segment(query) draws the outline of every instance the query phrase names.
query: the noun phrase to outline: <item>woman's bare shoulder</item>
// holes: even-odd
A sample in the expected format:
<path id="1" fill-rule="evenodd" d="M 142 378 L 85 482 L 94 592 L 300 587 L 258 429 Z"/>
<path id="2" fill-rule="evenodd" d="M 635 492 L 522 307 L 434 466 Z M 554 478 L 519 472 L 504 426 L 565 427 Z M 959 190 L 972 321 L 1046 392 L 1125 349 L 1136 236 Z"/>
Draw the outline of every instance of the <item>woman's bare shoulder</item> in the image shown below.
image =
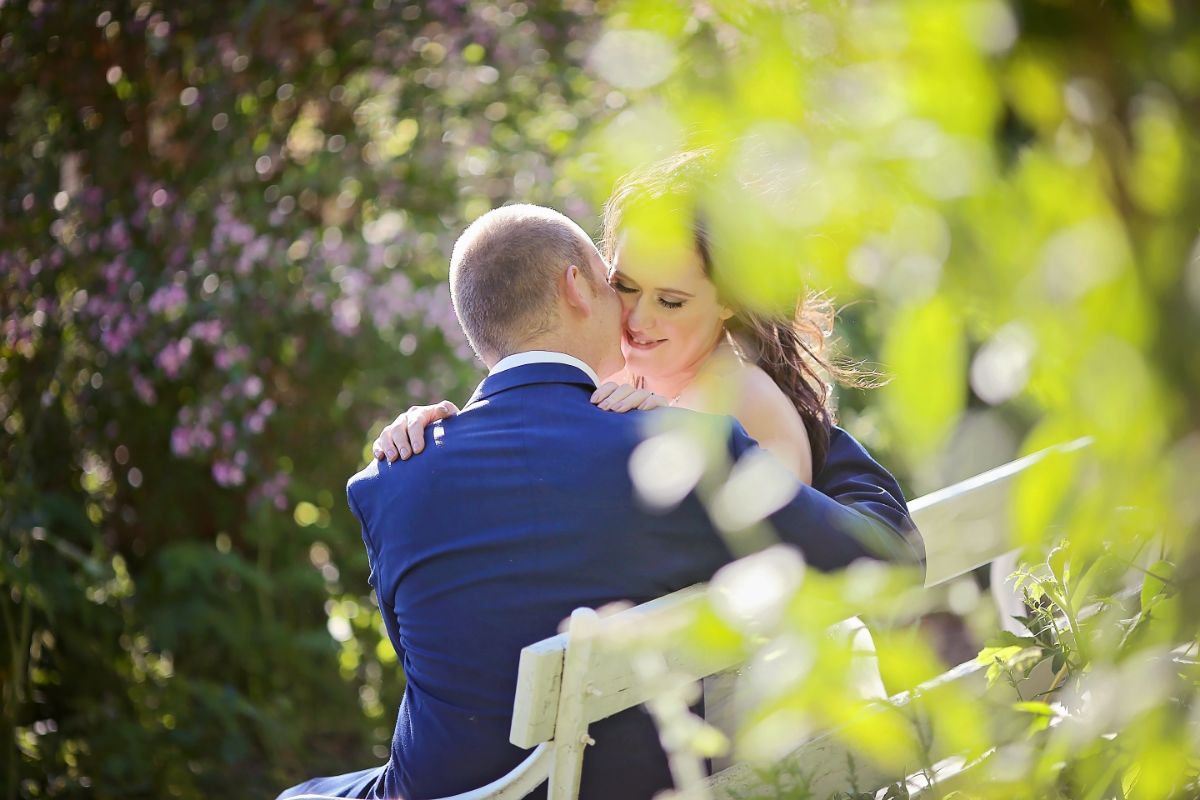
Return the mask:
<path id="1" fill-rule="evenodd" d="M 769 374 L 758 365 L 744 363 L 729 376 L 736 381 L 739 400 L 738 405 L 739 409 L 743 408 L 755 415 L 764 414 L 772 417 L 793 415 L 799 420 L 799 413 L 792 402 Z"/>
<path id="2" fill-rule="evenodd" d="M 764 447 L 792 469 L 803 482 L 811 484 L 812 478 L 811 445 L 803 419 L 792 401 L 768 374 L 757 365 L 746 365 L 737 375 L 739 398 L 735 415 L 749 434 Z"/>

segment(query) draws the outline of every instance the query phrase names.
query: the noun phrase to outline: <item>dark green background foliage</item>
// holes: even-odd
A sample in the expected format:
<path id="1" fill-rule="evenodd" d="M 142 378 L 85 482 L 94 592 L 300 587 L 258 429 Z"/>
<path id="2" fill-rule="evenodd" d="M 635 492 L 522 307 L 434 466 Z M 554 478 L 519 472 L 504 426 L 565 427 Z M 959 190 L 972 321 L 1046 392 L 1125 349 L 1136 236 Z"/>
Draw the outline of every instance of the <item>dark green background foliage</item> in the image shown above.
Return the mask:
<path id="1" fill-rule="evenodd" d="M 361 537 L 342 499 L 345 479 L 362 465 L 368 428 L 385 414 L 431 398 L 460 397 L 477 376 L 451 315 L 444 283 L 447 253 L 462 221 L 513 197 L 588 212 L 553 164 L 603 100 L 578 66 L 589 29 L 588 4 L 560 7 L 288 1 L 189 3 L 0 3 L 0 301 L 4 322 L 0 411 L 6 431 L 0 461 L 4 654 L 3 796 L 132 797 L 267 796 L 302 776 L 371 765 L 385 751 L 403 681 L 368 596 Z"/>

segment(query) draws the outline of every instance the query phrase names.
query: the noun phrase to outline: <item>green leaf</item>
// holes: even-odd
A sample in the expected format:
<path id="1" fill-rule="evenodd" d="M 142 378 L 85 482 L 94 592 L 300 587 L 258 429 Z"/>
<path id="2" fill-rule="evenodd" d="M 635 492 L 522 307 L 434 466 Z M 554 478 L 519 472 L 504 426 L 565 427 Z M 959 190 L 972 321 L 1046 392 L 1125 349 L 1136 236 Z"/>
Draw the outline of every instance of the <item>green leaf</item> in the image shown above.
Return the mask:
<path id="1" fill-rule="evenodd" d="M 1140 597 L 1142 609 L 1148 607 L 1155 598 L 1162 594 L 1173 592 L 1174 588 L 1171 581 L 1175 573 L 1175 566 L 1171 561 L 1161 560 L 1156 562 L 1148 568 L 1144 577 Z"/>
<path id="2" fill-rule="evenodd" d="M 922 459 L 937 451 L 954 429 L 965 406 L 966 354 L 961 318 L 943 298 L 936 298 L 923 304 L 906 308 L 891 322 L 883 350 L 883 360 L 894 379 L 884 390 L 884 402 L 893 430 L 914 461 Z M 928 369 L 929 364 L 938 364 L 938 369 Z"/>
<path id="3" fill-rule="evenodd" d="M 1057 711 L 1047 703 L 1039 701 L 1024 701 L 1013 704 L 1013 708 L 1016 710 L 1044 716 L 1057 716 Z"/>

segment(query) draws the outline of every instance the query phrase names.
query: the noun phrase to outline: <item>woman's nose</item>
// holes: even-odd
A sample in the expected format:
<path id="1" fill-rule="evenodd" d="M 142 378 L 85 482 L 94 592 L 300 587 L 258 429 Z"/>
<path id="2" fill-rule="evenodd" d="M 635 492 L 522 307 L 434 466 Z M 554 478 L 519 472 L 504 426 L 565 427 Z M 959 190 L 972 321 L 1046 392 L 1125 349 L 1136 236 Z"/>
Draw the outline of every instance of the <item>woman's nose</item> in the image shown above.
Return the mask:
<path id="1" fill-rule="evenodd" d="M 648 308 L 643 298 L 639 296 L 626 308 L 626 325 L 631 328 L 641 331 L 648 330 L 654 327 L 654 316 L 652 310 Z"/>

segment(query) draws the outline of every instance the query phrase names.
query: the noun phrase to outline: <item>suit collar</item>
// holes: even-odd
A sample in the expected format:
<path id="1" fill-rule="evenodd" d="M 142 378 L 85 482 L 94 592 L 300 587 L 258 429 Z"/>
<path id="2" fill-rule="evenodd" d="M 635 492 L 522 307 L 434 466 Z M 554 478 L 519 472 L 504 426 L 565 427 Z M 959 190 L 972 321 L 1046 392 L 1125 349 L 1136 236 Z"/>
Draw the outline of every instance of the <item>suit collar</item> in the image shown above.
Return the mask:
<path id="1" fill-rule="evenodd" d="M 578 385 L 591 391 L 595 389 L 596 385 L 592 378 L 577 367 L 561 363 L 538 362 L 513 367 L 489 375 L 481 382 L 464 408 L 491 397 L 501 392 L 518 387 L 537 384 L 561 383 Z"/>
<path id="2" fill-rule="evenodd" d="M 502 359 L 492 367 L 488 374 L 492 375 L 514 367 L 534 363 L 554 363 L 567 364 L 579 368 L 598 386 L 600 381 L 594 370 L 590 366 L 580 359 L 562 352 L 541 350 L 529 350 L 510 355 Z"/>

